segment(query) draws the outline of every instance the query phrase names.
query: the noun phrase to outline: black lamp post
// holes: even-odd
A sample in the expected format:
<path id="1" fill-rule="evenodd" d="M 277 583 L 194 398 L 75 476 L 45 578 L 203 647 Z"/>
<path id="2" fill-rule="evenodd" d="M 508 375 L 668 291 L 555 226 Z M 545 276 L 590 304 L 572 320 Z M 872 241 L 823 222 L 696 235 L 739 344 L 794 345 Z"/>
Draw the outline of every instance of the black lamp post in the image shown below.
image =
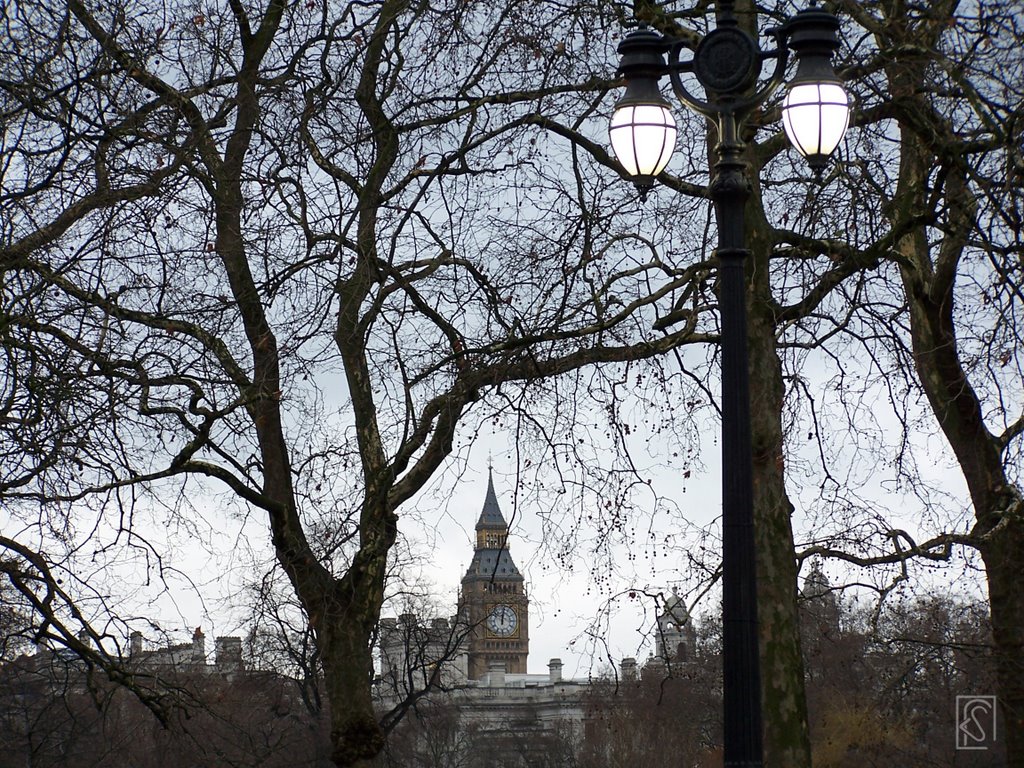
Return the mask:
<path id="1" fill-rule="evenodd" d="M 772 31 L 777 48 L 762 52 L 756 40 L 740 28 L 733 11 L 734 2 L 718 0 L 716 28 L 704 37 L 690 61 L 679 61 L 683 45 L 641 25 L 621 41 L 619 71 L 628 86 L 613 115 L 609 132 L 614 152 L 639 189 L 643 200 L 668 162 L 676 137 L 675 123 L 657 82 L 667 74 L 681 103 L 717 124 L 717 157 L 709 189 L 717 219 L 722 362 L 724 759 L 726 768 L 760 768 L 763 763 L 761 701 L 757 617 L 748 364 L 744 272 L 745 247 L 744 206 L 751 193 L 739 135 L 743 120 L 781 86 L 790 50 L 799 62 L 782 105 L 785 133 L 819 176 L 845 133 L 849 114 L 848 99 L 830 63 L 838 44 L 839 21 L 830 13 L 812 5 Z M 705 90 L 705 99 L 696 98 L 683 84 L 682 74 L 691 73 Z M 758 88 L 763 61 L 775 59 L 774 73 Z"/>

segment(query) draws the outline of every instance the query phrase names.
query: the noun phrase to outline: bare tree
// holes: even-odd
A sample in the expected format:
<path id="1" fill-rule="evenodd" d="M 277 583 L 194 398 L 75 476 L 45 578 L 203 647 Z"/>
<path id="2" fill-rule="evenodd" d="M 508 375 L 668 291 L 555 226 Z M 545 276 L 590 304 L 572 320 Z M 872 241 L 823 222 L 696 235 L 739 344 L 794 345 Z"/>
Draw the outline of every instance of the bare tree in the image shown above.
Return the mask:
<path id="1" fill-rule="evenodd" d="M 691 324 L 665 334 L 651 331 L 660 309 L 692 272 L 668 266 L 628 224 L 634 205 L 620 186 L 608 192 L 610 158 L 579 127 L 605 102 L 608 19 L 589 6 L 378 3 L 118 3 L 99 7 L 77 0 L 55 5 L 30 0 L 5 5 L 2 89 L 4 123 L 2 217 L 4 282 L 31 286 L 32 306 L 8 312 L 5 334 L 32 336 L 30 350 L 52 350 L 69 382 L 57 397 L 72 414 L 49 462 L 36 462 L 22 481 L 4 486 L 22 532 L 70 571 L 89 537 L 67 524 L 86 509 L 113 538 L 102 550 L 146 545 L 132 516 L 170 490 L 183 498 L 166 506 L 171 517 L 212 479 L 265 517 L 276 557 L 314 634 L 330 711 L 333 758 L 338 765 L 358 765 L 378 754 L 384 740 L 371 704 L 372 649 L 400 508 L 448 458 L 459 426 L 489 396 L 514 400 L 544 378 L 570 375 L 585 366 L 649 359 L 691 339 Z M 46 442 L 10 443 L 15 456 L 33 456 Z M 39 528 L 29 506 L 45 510 L 57 525 Z M 560 135 L 568 132 L 592 155 L 577 155 Z M 66 623 L 88 623 L 70 600 Z"/>
<path id="2" fill-rule="evenodd" d="M 882 213 L 874 248 L 897 266 L 906 319 L 890 327 L 891 346 L 914 373 L 903 397 L 922 392 L 964 476 L 974 524 L 961 515 L 948 532 L 920 545 L 894 532 L 892 560 L 920 554 L 935 558 L 947 556 L 952 545 L 963 544 L 978 551 L 985 566 L 999 675 L 999 699 L 1007 722 L 1008 765 L 1024 766 L 1024 732 L 1017 726 L 1024 711 L 1024 603 L 1015 585 L 1024 548 L 1020 467 L 1024 370 L 1020 340 L 1022 258 L 1020 174 L 1021 121 L 1024 93 L 1020 86 L 1024 63 L 1019 44 L 1022 20 L 1016 4 L 999 2 L 976 6 L 947 1 L 921 9 L 905 2 L 839 3 L 867 33 L 858 73 L 865 97 L 863 117 L 880 152 L 859 161 L 860 170 L 851 174 L 858 184 L 870 179 L 858 197 Z"/>

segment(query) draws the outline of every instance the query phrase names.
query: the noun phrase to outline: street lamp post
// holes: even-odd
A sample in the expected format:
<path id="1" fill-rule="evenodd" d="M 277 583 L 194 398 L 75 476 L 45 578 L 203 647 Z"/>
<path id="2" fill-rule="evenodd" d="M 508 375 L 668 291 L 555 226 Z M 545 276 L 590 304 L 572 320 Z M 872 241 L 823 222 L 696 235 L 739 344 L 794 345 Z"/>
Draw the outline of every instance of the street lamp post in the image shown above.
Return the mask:
<path id="1" fill-rule="evenodd" d="M 667 74 L 681 103 L 714 122 L 717 128 L 716 160 L 709 189 L 717 219 L 722 362 L 724 759 L 726 768 L 760 768 L 763 764 L 759 650 L 758 645 L 748 363 L 744 262 L 750 251 L 745 247 L 744 208 L 751 193 L 739 130 L 747 116 L 764 103 L 782 83 L 790 51 L 797 57 L 797 70 L 789 84 L 782 108 L 785 132 L 818 177 L 847 129 L 849 110 L 847 96 L 830 63 L 838 44 L 838 19 L 814 4 L 771 31 L 777 48 L 762 52 L 756 40 L 739 27 L 731 0 L 716 3 L 716 28 L 706 35 L 689 61 L 680 60 L 684 45 L 643 26 L 627 34 L 619 45 L 620 71 L 627 88 L 612 117 L 610 134 L 613 150 L 645 200 L 657 176 L 666 167 L 675 142 L 676 129 L 667 100 L 661 94 L 658 81 Z M 684 85 L 682 75 L 691 73 L 705 90 L 705 99 L 696 98 Z M 773 73 L 760 86 L 762 63 L 774 58 Z"/>

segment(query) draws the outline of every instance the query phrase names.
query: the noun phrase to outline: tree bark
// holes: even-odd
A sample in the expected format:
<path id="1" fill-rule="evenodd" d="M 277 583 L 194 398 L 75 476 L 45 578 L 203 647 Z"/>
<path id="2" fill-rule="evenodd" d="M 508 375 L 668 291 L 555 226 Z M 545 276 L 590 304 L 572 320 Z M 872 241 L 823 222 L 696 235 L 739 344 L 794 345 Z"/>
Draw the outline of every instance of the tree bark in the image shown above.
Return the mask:
<path id="1" fill-rule="evenodd" d="M 765 765 L 810 768 L 811 758 L 809 730 L 796 597 L 798 572 L 791 520 L 794 508 L 786 493 L 782 416 L 785 394 L 781 363 L 776 344 L 777 325 L 769 277 L 772 243 L 756 180 L 758 164 L 752 157 L 752 176 L 755 192 L 747 212 L 748 238 L 752 252 L 748 268 L 749 358 L 751 374 L 751 422 L 755 532 L 757 544 L 758 589 L 762 666 L 762 690 L 765 730 Z"/>

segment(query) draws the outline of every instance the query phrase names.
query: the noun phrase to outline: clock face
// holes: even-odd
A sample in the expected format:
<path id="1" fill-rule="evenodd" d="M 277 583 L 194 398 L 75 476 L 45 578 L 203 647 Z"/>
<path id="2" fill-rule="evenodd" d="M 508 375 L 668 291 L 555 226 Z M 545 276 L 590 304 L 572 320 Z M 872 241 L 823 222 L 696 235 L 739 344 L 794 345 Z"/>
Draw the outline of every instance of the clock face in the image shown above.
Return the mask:
<path id="1" fill-rule="evenodd" d="M 496 605 L 486 619 L 486 626 L 493 634 L 504 637 L 510 636 L 516 631 L 518 624 L 518 618 L 515 611 L 511 606 L 505 605 Z"/>

